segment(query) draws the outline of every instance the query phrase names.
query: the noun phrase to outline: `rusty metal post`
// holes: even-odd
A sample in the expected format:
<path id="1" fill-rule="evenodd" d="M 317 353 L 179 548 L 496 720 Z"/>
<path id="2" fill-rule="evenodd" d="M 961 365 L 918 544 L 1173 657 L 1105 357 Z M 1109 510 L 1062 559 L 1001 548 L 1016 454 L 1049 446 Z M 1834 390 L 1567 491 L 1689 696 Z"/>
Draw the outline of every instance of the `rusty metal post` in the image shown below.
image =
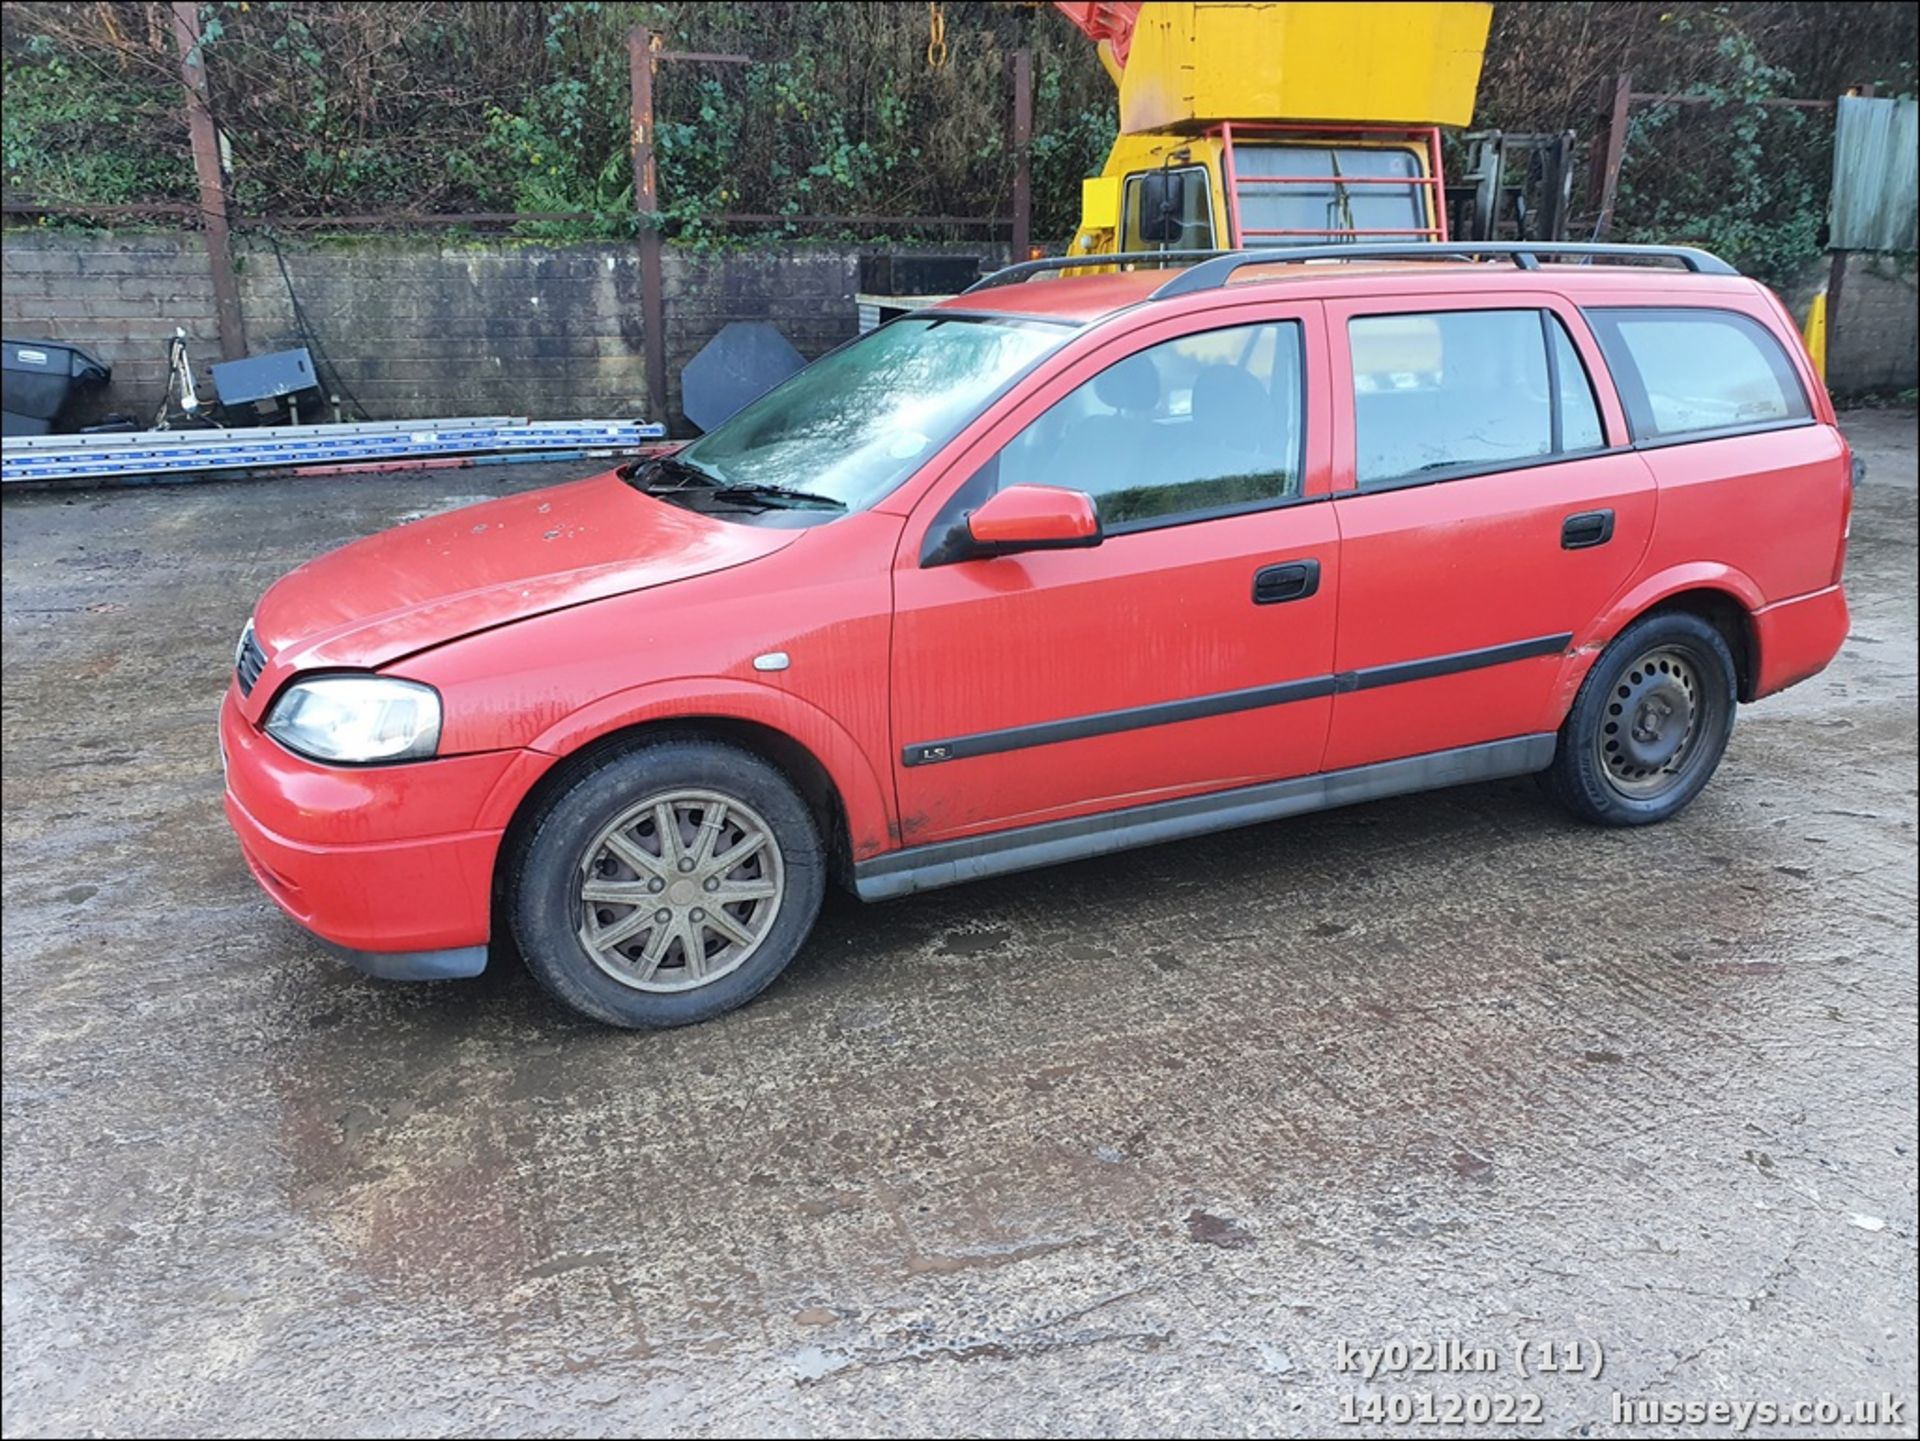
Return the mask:
<path id="1" fill-rule="evenodd" d="M 642 336 L 649 409 L 646 419 L 664 424 L 667 420 L 665 321 L 661 236 L 653 218 L 658 210 L 653 91 L 654 68 L 658 37 L 651 29 L 635 27 L 629 31 L 631 149 L 641 274 Z"/>
<path id="2" fill-rule="evenodd" d="M 1596 224 L 1592 239 L 1595 244 L 1604 240 L 1611 229 L 1620 173 L 1622 168 L 1632 91 L 1630 72 L 1621 72 L 1616 79 L 1607 131 L 1605 154 L 1600 176 Z"/>
<path id="3" fill-rule="evenodd" d="M 1031 237 L 1032 52 L 1022 47 L 1014 53 L 1014 105 L 1013 142 L 1015 161 L 1012 202 L 1012 259 L 1017 262 L 1028 259 Z"/>
<path id="4" fill-rule="evenodd" d="M 247 346 L 230 244 L 226 198 L 217 133 L 210 110 L 197 5 L 193 0 L 175 0 L 171 7 L 175 39 L 179 52 L 192 149 L 199 189 L 199 203 L 223 360 L 236 360 L 246 356 Z"/>

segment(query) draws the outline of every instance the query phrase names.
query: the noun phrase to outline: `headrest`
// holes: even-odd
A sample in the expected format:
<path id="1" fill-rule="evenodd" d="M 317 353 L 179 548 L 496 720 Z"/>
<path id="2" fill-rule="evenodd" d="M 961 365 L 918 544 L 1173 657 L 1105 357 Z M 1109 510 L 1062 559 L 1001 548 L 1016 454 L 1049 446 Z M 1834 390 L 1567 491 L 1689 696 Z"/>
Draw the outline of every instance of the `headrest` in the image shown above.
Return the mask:
<path id="1" fill-rule="evenodd" d="M 1272 402 L 1261 385 L 1249 372 L 1233 365 L 1215 364 L 1198 371 L 1192 389 L 1192 420 L 1203 434 L 1239 448 L 1258 448 L 1263 437 L 1273 434 L 1275 417 L 1271 412 Z"/>
<path id="2" fill-rule="evenodd" d="M 1150 358 L 1142 353 L 1119 362 L 1101 373 L 1094 381 L 1095 395 L 1104 404 L 1119 411 L 1150 411 L 1157 405 L 1160 394 L 1160 382 L 1158 372 Z"/>

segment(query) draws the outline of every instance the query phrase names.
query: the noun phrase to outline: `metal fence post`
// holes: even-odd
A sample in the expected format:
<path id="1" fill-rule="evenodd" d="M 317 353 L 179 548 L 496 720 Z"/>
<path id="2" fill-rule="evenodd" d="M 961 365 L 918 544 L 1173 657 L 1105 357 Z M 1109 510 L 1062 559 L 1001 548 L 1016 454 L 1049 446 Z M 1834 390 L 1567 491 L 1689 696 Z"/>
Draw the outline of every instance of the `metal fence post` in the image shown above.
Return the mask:
<path id="1" fill-rule="evenodd" d="M 1599 173 L 1597 218 L 1592 240 L 1597 243 L 1605 239 L 1611 229 L 1619 179 L 1622 166 L 1632 93 L 1631 72 L 1621 72 L 1616 79 L 1607 131 L 1604 163 Z"/>
<path id="2" fill-rule="evenodd" d="M 1014 53 L 1014 105 L 1013 142 L 1016 166 L 1013 184 L 1012 207 L 1012 258 L 1016 263 L 1028 259 L 1031 237 L 1032 52 L 1022 47 Z"/>
<path id="3" fill-rule="evenodd" d="M 665 319 L 661 236 L 654 220 L 658 207 L 653 90 L 655 32 L 642 26 L 629 30 L 631 148 L 641 274 L 642 340 L 650 414 L 644 418 L 664 424 L 667 418 Z"/>
<path id="4" fill-rule="evenodd" d="M 214 298 L 222 359 L 230 361 L 246 357 L 247 345 L 230 245 L 226 196 L 217 134 L 210 110 L 197 5 L 193 0 L 175 0 L 171 8 L 199 191 L 199 208 Z"/>

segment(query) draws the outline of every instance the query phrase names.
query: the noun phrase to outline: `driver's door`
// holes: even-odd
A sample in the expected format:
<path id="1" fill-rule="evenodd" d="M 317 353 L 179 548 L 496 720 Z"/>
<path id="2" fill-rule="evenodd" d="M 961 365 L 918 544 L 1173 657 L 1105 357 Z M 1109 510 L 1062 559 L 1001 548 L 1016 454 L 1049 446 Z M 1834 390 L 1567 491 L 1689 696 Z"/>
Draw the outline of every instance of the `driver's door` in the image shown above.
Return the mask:
<path id="1" fill-rule="evenodd" d="M 909 846 L 1311 772 L 1319 767 L 1329 722 L 1339 552 L 1331 504 L 1325 367 L 1318 305 L 1298 302 L 1235 311 L 1251 320 L 1196 332 L 1196 317 L 1146 327 L 1070 363 L 1019 402 L 917 505 L 896 562 L 892 706 L 902 841 Z M 1099 547 L 961 559 L 942 544 L 968 511 L 997 490 L 1023 482 L 1065 486 L 1093 496 L 1106 533 Z"/>

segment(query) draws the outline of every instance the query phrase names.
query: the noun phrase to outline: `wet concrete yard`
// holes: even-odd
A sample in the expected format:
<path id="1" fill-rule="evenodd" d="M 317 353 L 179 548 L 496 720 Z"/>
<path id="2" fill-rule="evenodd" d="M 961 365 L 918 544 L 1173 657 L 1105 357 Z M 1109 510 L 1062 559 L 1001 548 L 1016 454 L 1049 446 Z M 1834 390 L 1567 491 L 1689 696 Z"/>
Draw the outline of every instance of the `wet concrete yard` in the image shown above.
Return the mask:
<path id="1" fill-rule="evenodd" d="M 272 1434 L 1049 1432 L 1324 1434 L 1368 1405 L 1536 1394 L 1543 1434 L 1620 1434 L 1609 1399 L 1906 1400 L 1904 1424 L 1825 1434 L 1913 1434 L 1916 1351 L 1916 528 L 1914 418 L 1895 411 L 1848 418 L 1870 468 L 1854 522 L 1854 637 L 1828 674 L 1743 712 L 1721 774 L 1679 822 L 1644 832 L 1604 833 L 1567 822 L 1523 781 L 1404 799 L 881 905 L 831 897 L 817 936 L 782 981 L 742 1013 L 674 1034 L 624 1035 L 572 1020 L 518 973 L 412 989 L 363 981 L 322 954 L 256 890 L 221 817 L 213 721 L 237 630 L 256 594 L 293 563 L 405 516 L 584 472 L 580 465 L 6 497 L 4 512 L 4 1427 L 10 1435 L 264 1431 Z M 1405 1341 L 1497 1368 L 1367 1378 L 1350 1349 Z M 1543 1342 L 1601 1348 L 1602 1376 L 1542 1373 Z"/>

